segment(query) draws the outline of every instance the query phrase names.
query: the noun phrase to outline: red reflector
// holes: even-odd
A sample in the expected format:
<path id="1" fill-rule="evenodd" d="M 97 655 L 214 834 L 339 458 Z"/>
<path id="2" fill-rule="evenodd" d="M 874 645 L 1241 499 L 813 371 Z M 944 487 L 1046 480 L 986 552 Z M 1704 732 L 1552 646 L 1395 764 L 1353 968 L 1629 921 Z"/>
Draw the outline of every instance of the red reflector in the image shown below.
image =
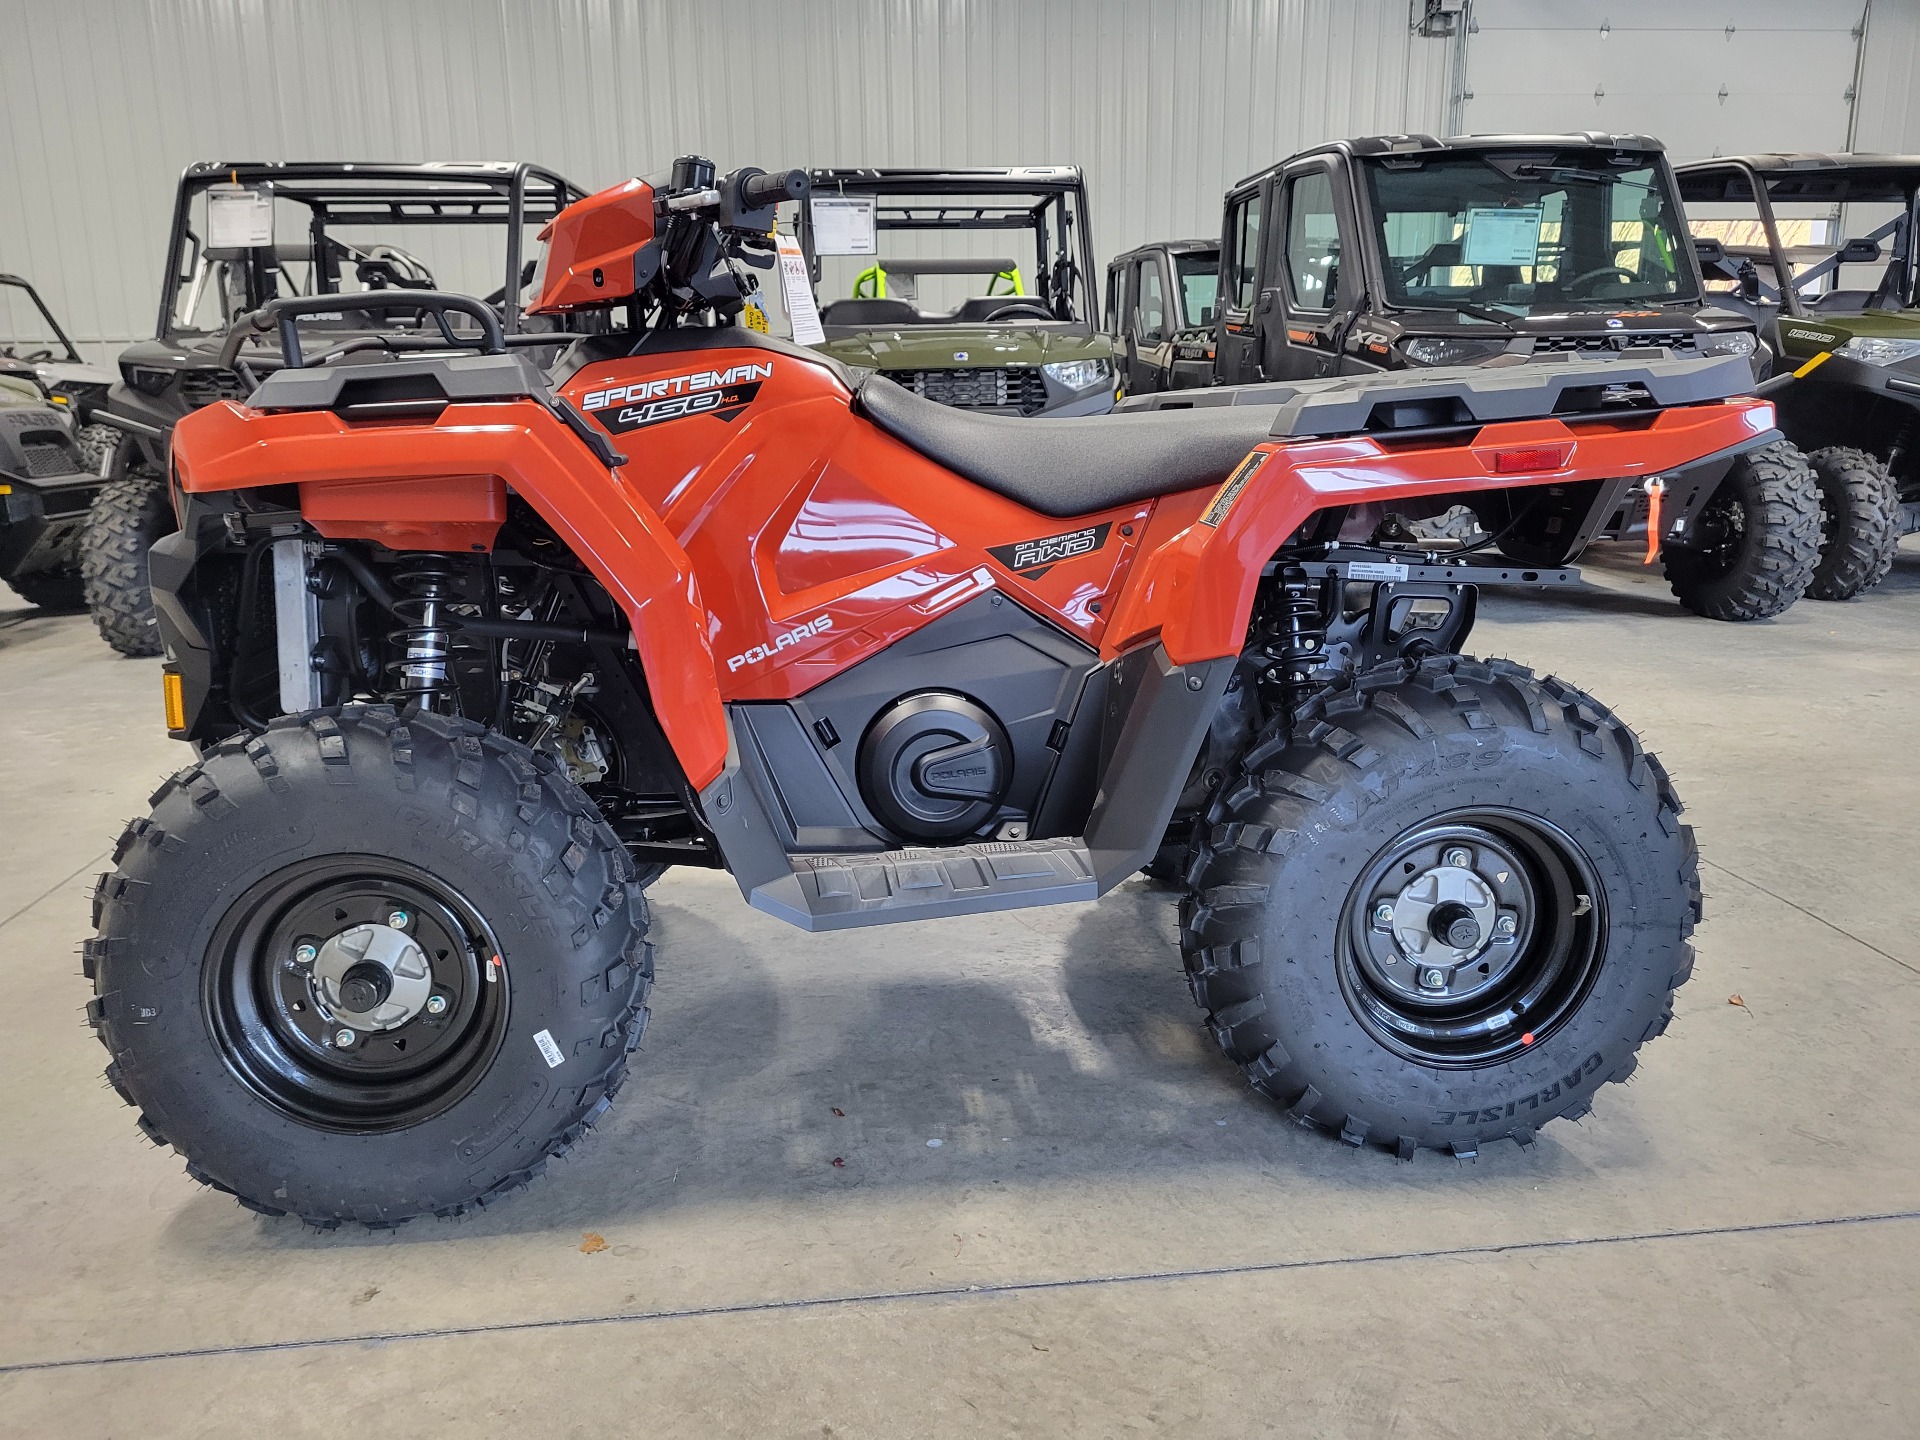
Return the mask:
<path id="1" fill-rule="evenodd" d="M 1495 452 L 1493 456 L 1494 473 L 1507 474 L 1557 470 L 1565 467 L 1572 452 L 1572 445 L 1558 445 L 1509 449 Z"/>

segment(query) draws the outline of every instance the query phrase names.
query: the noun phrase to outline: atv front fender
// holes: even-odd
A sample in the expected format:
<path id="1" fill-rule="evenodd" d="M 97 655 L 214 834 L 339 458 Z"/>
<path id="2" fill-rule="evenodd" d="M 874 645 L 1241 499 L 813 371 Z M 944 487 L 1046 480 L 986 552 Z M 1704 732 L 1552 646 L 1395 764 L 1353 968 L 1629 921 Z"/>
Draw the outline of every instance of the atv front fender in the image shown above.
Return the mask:
<path id="1" fill-rule="evenodd" d="M 329 411 L 266 413 L 224 400 L 184 417 L 175 427 L 172 453 L 181 488 L 191 494 L 297 484 L 302 516 L 327 539 L 373 541 L 395 550 L 486 551 L 504 521 L 509 490 L 533 507 L 612 596 L 627 618 L 660 724 L 689 781 L 698 789 L 718 777 L 726 761 L 727 732 L 699 588 L 686 552 L 638 492 L 596 459 L 552 411 L 532 399 L 445 406 L 433 420 L 354 424 Z"/>

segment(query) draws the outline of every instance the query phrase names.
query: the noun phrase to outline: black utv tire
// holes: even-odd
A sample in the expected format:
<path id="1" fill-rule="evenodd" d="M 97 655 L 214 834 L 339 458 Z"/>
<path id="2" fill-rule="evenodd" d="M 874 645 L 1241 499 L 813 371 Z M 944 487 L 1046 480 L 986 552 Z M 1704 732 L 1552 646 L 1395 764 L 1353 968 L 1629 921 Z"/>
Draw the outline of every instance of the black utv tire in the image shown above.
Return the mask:
<path id="1" fill-rule="evenodd" d="M 87 603 L 101 637 L 117 652 L 132 658 L 159 655 L 161 646 L 148 577 L 148 553 L 154 543 L 177 528 L 164 481 L 160 477 L 135 474 L 107 481 L 92 503 L 79 549 Z"/>
<path id="2" fill-rule="evenodd" d="M 1807 455 L 1816 475 L 1820 504 L 1822 534 L 1819 560 L 1806 593 L 1812 598 L 1833 601 L 1851 600 L 1878 584 L 1891 570 L 1902 531 L 1902 511 L 1898 489 L 1884 464 L 1863 450 L 1832 446 Z"/>
<path id="3" fill-rule="evenodd" d="M 20 597 L 37 607 L 50 611 L 77 611 L 85 608 L 84 586 L 79 573 L 69 569 L 40 571 L 12 577 L 8 582 Z"/>
<path id="4" fill-rule="evenodd" d="M 1206 814 L 1182 908 L 1181 942 L 1190 988 L 1222 1050 L 1296 1121 L 1409 1159 L 1423 1146 L 1465 1157 L 1502 1136 L 1526 1144 L 1549 1118 L 1585 1116 L 1598 1087 L 1632 1073 L 1638 1048 L 1668 1026 L 1674 990 L 1692 970 L 1689 937 L 1701 908 L 1695 844 L 1665 772 L 1626 726 L 1590 696 L 1512 663 L 1448 656 L 1382 666 L 1304 705 L 1292 737 L 1271 729 L 1237 763 Z M 1392 976 L 1405 897 L 1463 856 L 1501 904 L 1522 900 L 1488 927 L 1439 993 L 1419 993 L 1424 969 Z"/>
<path id="5" fill-rule="evenodd" d="M 133 443 L 127 432 L 106 424 L 90 424 L 81 427 L 75 434 L 75 441 L 91 473 L 104 478 L 111 478 L 125 471 L 126 457 L 131 451 Z"/>
<path id="6" fill-rule="evenodd" d="M 455 1215 L 525 1185 L 605 1112 L 643 1032 L 652 971 L 647 912 L 630 859 L 595 807 L 551 759 L 468 721 L 357 704 L 274 720 L 263 734 L 221 741 L 154 793 L 151 816 L 129 823 L 94 894 L 96 935 L 82 950 L 95 993 L 88 1017 L 111 1056 L 107 1082 L 139 1112 L 142 1131 L 185 1156 L 188 1174 L 263 1214 L 291 1214 L 322 1228 L 347 1219 L 385 1226 L 422 1214 Z M 434 994 L 412 991 L 413 1014 L 396 1027 L 337 1042 L 347 1018 L 324 1006 L 316 981 L 333 945 L 381 928 L 381 917 L 416 936 Z"/>
<path id="7" fill-rule="evenodd" d="M 1687 545 L 1669 541 L 1662 546 L 1663 567 L 1673 593 L 1687 609 L 1706 618 L 1728 621 L 1768 619 L 1785 611 L 1806 591 L 1820 557 L 1820 508 L 1818 487 L 1812 467 L 1795 447 L 1784 441 L 1762 446 L 1737 458 L 1696 519 Z"/>

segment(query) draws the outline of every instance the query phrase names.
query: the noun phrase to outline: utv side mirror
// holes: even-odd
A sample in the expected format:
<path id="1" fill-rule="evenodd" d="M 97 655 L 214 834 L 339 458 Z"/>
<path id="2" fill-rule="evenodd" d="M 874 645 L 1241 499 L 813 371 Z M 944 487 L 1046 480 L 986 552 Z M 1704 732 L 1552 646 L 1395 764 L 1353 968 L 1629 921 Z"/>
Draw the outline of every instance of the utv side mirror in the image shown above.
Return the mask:
<path id="1" fill-rule="evenodd" d="M 1840 264 L 1871 264 L 1880 260 L 1882 253 L 1880 244 L 1875 240 L 1863 238 L 1855 238 L 1844 241 L 1839 252 L 1838 259 Z"/>

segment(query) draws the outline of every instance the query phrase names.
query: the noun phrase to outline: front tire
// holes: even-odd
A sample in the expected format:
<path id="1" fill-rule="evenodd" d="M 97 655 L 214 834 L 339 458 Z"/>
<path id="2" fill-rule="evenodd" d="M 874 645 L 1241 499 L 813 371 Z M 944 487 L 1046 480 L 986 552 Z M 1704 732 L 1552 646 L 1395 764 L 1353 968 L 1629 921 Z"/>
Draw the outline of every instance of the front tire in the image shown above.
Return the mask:
<path id="1" fill-rule="evenodd" d="M 1387 1148 L 1408 1159 L 1423 1146 L 1465 1157 L 1502 1136 L 1526 1144 L 1549 1118 L 1584 1116 L 1598 1087 L 1631 1074 L 1639 1047 L 1667 1027 L 1674 990 L 1691 972 L 1690 934 L 1701 909 L 1696 850 L 1665 772 L 1624 724 L 1588 695 L 1512 663 L 1448 656 L 1381 667 L 1305 705 L 1292 734 L 1272 729 L 1240 760 L 1210 806 L 1196 849 L 1180 932 L 1189 985 L 1223 1051 L 1293 1118 L 1354 1144 Z"/>
<path id="2" fill-rule="evenodd" d="M 1851 600 L 1878 584 L 1891 570 L 1903 528 L 1899 492 L 1885 465 L 1866 452 L 1848 447 L 1828 447 L 1807 456 L 1815 472 L 1821 512 L 1821 543 L 1818 563 L 1806 593 L 1814 599 L 1837 601 Z"/>
<path id="3" fill-rule="evenodd" d="M 1813 469 L 1795 447 L 1784 441 L 1764 445 L 1737 458 L 1694 522 L 1693 533 L 1685 545 L 1668 540 L 1662 547 L 1662 561 L 1673 593 L 1686 608 L 1705 618 L 1728 621 L 1768 619 L 1788 609 L 1807 589 L 1820 558 L 1820 497 Z"/>
<path id="4" fill-rule="evenodd" d="M 83 954 L 96 993 L 88 1015 L 111 1056 L 108 1083 L 140 1112 L 143 1132 L 184 1155 L 189 1175 L 266 1214 L 292 1214 L 321 1227 L 349 1219 L 385 1226 L 422 1214 L 454 1215 L 525 1185 L 606 1110 L 643 1031 L 652 972 L 645 906 L 630 858 L 589 800 L 549 758 L 469 722 L 381 706 L 349 706 L 275 720 L 263 735 L 224 740 L 158 790 L 150 817 L 131 822 L 95 895 L 96 930 Z"/>
<path id="5" fill-rule="evenodd" d="M 174 531 L 176 524 L 163 479 L 156 476 L 136 474 L 108 480 L 91 503 L 79 553 L 87 603 L 99 633 L 114 650 L 131 658 L 160 655 L 161 645 L 148 577 L 148 553 L 155 542 Z"/>

